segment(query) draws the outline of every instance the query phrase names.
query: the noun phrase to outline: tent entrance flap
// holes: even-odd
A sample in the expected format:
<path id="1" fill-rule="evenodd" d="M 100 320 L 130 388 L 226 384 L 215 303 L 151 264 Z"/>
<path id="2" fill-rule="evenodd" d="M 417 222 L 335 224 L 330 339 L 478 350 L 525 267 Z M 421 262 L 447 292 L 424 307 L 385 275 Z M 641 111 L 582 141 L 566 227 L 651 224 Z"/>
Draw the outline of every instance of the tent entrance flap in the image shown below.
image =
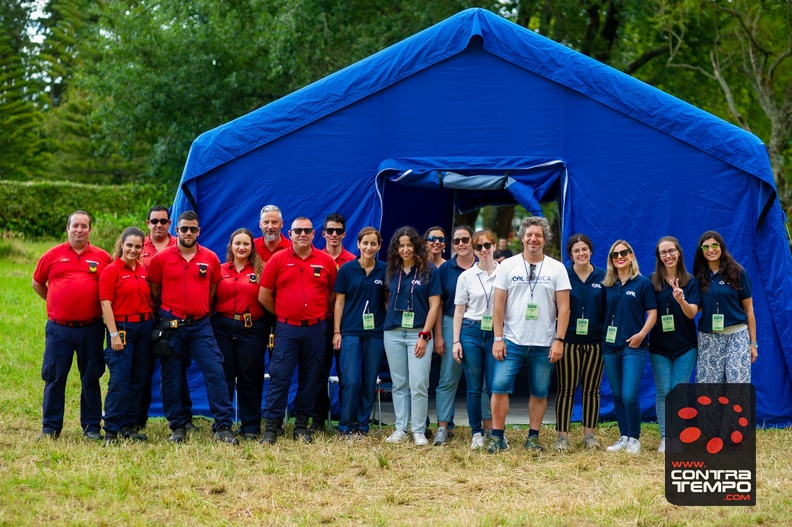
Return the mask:
<path id="1" fill-rule="evenodd" d="M 489 205 L 504 205 L 516 202 L 535 215 L 542 215 L 540 201 L 563 200 L 561 182 L 566 179 L 566 165 L 564 160 L 533 157 L 485 157 L 457 158 L 410 158 L 388 159 L 381 163 L 376 178 L 377 189 L 382 204 L 385 182 L 428 189 L 445 189 L 454 191 L 454 207 L 456 213 L 463 213 Z"/>

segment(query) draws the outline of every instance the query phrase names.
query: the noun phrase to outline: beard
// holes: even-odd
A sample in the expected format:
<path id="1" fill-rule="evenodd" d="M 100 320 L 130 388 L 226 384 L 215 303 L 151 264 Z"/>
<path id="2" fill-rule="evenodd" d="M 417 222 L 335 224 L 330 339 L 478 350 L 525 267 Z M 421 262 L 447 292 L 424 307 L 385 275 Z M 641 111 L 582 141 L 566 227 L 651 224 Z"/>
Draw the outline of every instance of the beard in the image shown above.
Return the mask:
<path id="1" fill-rule="evenodd" d="M 280 232 L 276 232 L 271 234 L 267 232 L 263 232 L 263 237 L 266 242 L 273 242 L 277 240 L 280 236 Z"/>
<path id="2" fill-rule="evenodd" d="M 194 246 L 196 244 L 197 240 L 198 239 L 187 240 L 180 238 L 179 239 L 179 244 L 186 248 L 190 248 Z"/>

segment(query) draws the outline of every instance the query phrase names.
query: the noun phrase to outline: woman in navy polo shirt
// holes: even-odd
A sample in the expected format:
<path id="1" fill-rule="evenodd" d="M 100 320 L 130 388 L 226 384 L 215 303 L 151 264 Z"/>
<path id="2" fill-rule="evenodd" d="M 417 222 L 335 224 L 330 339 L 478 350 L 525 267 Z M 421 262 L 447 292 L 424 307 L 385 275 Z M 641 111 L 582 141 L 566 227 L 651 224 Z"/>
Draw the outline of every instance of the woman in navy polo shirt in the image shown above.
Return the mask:
<path id="1" fill-rule="evenodd" d="M 570 294 L 570 320 L 564 340 L 564 353 L 556 364 L 558 390 L 556 402 L 556 428 L 558 435 L 555 445 L 556 450 L 564 451 L 570 447 L 568 436 L 577 383 L 581 383 L 584 435 L 583 442 L 584 448 L 599 448 L 600 444 L 594 435 L 598 422 L 600 406 L 600 389 L 603 371 L 602 348 L 604 313 L 604 290 L 602 284 L 606 271 L 591 264 L 590 259 L 593 252 L 593 244 L 585 234 L 575 234 L 568 239 L 566 247 L 571 263 L 566 266 L 572 288 Z"/>
<path id="2" fill-rule="evenodd" d="M 340 351 L 341 413 L 338 427 L 343 439 L 350 439 L 359 434 L 368 434 L 369 423 L 375 402 L 376 381 L 384 352 L 383 337 L 383 327 L 385 316 L 385 290 L 384 285 L 386 264 L 375 259 L 381 245 L 381 234 L 372 227 L 365 227 L 358 235 L 357 246 L 360 252 L 360 258 L 340 268 L 334 287 L 335 295 L 333 347 Z"/>
<path id="3" fill-rule="evenodd" d="M 99 286 L 99 297 L 107 332 L 107 346 L 105 350 L 105 360 L 110 374 L 105 402 L 104 425 L 106 442 L 112 442 L 121 437 L 132 440 L 147 441 L 146 435 L 135 431 L 136 419 L 147 375 L 150 369 L 149 362 L 150 337 L 153 327 L 150 287 L 146 279 L 147 274 L 141 258 L 145 234 L 139 229 L 130 227 L 123 232 L 116 246 L 114 253 L 116 260 L 107 266 L 100 277 Z"/>
<path id="4" fill-rule="evenodd" d="M 665 399 L 668 394 L 677 384 L 689 382 L 697 354 L 697 339 L 694 318 L 700 304 L 700 291 L 698 281 L 688 273 L 685 267 L 682 250 L 677 239 L 671 236 L 665 236 L 659 240 L 655 250 L 656 260 L 656 270 L 650 277 L 654 290 L 659 312 L 656 323 L 650 335 L 649 350 L 656 386 L 656 410 L 661 436 L 661 440 L 658 452 L 665 453 Z"/>
<path id="5" fill-rule="evenodd" d="M 701 286 L 701 316 L 699 320 L 699 350 L 697 366 L 697 383 L 750 383 L 751 365 L 758 357 L 755 319 L 752 300 L 752 287 L 747 272 L 732 258 L 721 235 L 715 231 L 707 231 L 700 237 L 692 271 Z"/>
<path id="6" fill-rule="evenodd" d="M 264 318 L 264 310 L 258 299 L 263 263 L 254 247 L 254 236 L 248 229 L 240 228 L 231 234 L 227 247 L 226 262 L 221 265 L 221 278 L 216 290 L 215 311 L 211 321 L 216 341 L 223 355 L 223 366 L 230 399 L 234 400 L 235 388 L 239 409 L 240 425 L 237 433 L 247 440 L 256 440 L 261 430 L 261 412 L 264 375 L 264 352 L 267 332 Z"/>
<path id="7" fill-rule="evenodd" d="M 407 437 L 407 425 L 411 420 L 413 436 L 416 445 L 427 445 L 429 440 L 424 436 L 428 406 L 428 389 L 431 364 L 431 352 L 427 354 L 427 345 L 432 336 L 431 332 L 439 312 L 441 289 L 436 269 L 428 260 L 426 244 L 413 227 L 402 227 L 395 232 L 389 244 L 386 277 L 389 299 L 384 326 L 384 344 L 393 384 L 393 399 L 396 418 L 396 429 L 385 441 L 391 443 L 398 443 Z"/>
<path id="8" fill-rule="evenodd" d="M 632 248 L 626 240 L 617 240 L 611 247 L 608 256 L 607 270 L 603 284 L 605 288 L 605 311 L 604 336 L 602 348 L 604 366 L 613 394 L 615 412 L 620 432 L 620 439 L 606 449 L 610 451 L 625 451 L 634 455 L 640 453 L 640 437 L 641 415 L 639 400 L 640 383 L 646 360 L 647 337 L 657 317 L 657 305 L 651 281 L 639 273 L 639 267 Z"/>
<path id="9" fill-rule="evenodd" d="M 439 226 L 432 226 L 424 234 L 424 239 L 426 242 L 428 261 L 435 265 L 438 269 L 446 261 L 443 256 L 446 245 L 447 236 L 443 228 Z"/>

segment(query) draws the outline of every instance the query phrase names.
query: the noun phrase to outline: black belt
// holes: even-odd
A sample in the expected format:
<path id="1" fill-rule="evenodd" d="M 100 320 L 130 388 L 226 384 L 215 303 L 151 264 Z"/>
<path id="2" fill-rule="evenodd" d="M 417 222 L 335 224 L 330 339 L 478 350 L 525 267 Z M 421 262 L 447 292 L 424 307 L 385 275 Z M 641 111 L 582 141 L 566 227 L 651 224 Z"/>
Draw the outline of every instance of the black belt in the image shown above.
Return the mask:
<path id="1" fill-rule="evenodd" d="M 184 319 L 174 319 L 163 321 L 167 324 L 172 328 L 184 326 L 190 327 L 195 325 L 199 322 L 207 317 L 207 315 L 198 317 L 188 316 Z"/>
<path id="2" fill-rule="evenodd" d="M 57 324 L 66 326 L 72 328 L 76 328 L 88 326 L 93 324 L 101 320 L 101 317 L 87 321 L 65 321 L 52 318 L 49 318 L 49 322 L 50 321 Z"/>

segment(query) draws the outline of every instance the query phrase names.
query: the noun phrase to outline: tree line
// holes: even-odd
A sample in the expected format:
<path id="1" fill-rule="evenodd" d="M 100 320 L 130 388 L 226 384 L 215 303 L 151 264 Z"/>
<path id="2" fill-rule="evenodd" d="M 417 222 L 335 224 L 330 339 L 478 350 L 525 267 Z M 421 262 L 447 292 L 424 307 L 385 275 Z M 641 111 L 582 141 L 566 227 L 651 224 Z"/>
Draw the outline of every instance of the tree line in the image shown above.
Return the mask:
<path id="1" fill-rule="evenodd" d="M 223 0 L 6 0 L 0 4 L 0 179 L 27 180 L 53 179 L 92 183 L 154 182 L 175 190 L 192 141 L 201 133 L 258 108 L 403 39 L 475 4 L 465 0 Z M 784 209 L 792 211 L 788 166 L 792 151 L 792 0 L 483 0 L 477 5 L 655 86 L 758 135 L 767 146 Z"/>

